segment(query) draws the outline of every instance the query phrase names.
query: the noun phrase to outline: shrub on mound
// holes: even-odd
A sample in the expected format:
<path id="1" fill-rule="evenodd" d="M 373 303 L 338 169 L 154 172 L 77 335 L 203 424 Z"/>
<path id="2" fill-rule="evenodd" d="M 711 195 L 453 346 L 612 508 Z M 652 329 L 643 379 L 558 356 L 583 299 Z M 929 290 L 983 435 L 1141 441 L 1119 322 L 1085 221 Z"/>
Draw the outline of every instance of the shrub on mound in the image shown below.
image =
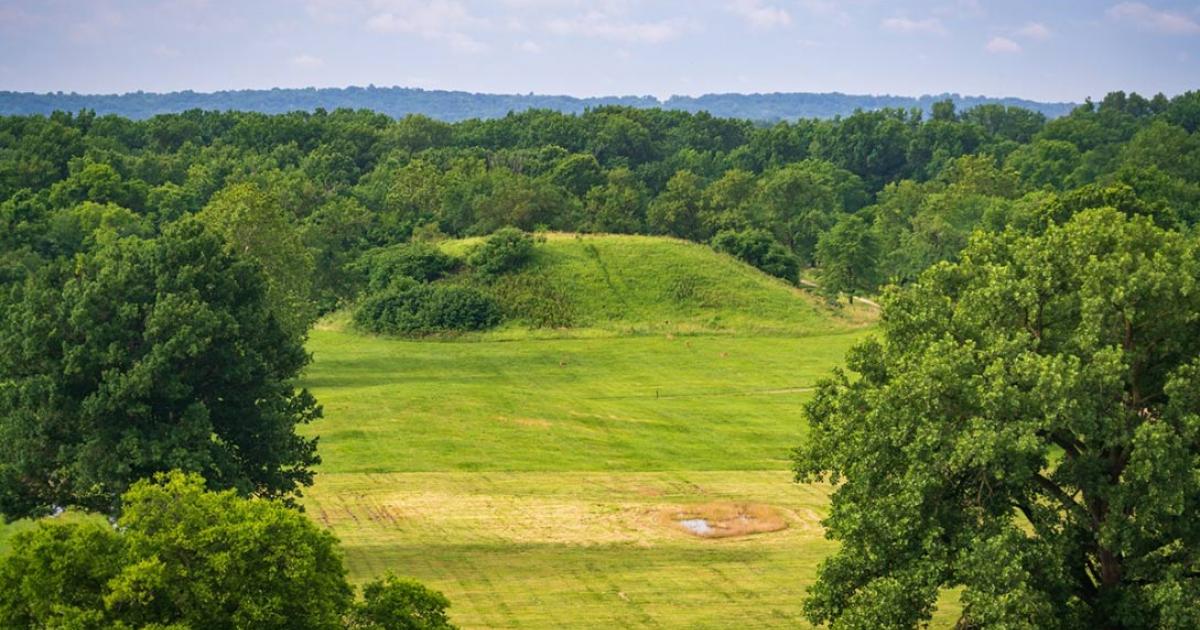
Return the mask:
<path id="1" fill-rule="evenodd" d="M 387 290 L 394 282 L 406 278 L 421 282 L 429 282 L 439 278 L 454 270 L 459 261 L 431 244 L 418 242 L 414 242 L 373 250 L 364 254 L 356 266 L 366 277 L 368 291 L 374 293 Z"/>
<path id="2" fill-rule="evenodd" d="M 444 332 L 483 330 L 497 325 L 501 318 L 499 307 L 489 295 L 471 287 L 425 284 L 418 284 L 410 280 L 394 284 L 388 290 L 369 296 L 355 312 L 354 320 L 358 327 L 369 332 L 385 334 L 417 335 Z"/>
<path id="3" fill-rule="evenodd" d="M 767 231 L 759 229 L 748 229 L 743 231 L 727 230 L 720 231 L 712 238 L 711 243 L 714 249 L 734 256 L 766 273 L 789 281 L 793 283 L 797 282 L 799 266 L 797 259 Z"/>
<path id="4" fill-rule="evenodd" d="M 502 228 L 495 232 L 471 252 L 467 261 L 478 271 L 485 276 L 496 276 L 518 270 L 531 259 L 534 247 L 534 240 L 532 236 L 515 228 Z"/>

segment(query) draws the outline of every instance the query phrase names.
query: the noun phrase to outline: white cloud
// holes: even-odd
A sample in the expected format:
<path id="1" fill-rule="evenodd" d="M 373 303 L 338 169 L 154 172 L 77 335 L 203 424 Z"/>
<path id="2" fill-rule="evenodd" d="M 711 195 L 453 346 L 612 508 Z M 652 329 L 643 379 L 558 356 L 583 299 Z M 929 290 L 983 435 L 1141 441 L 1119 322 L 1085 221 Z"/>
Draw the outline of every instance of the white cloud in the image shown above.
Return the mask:
<path id="1" fill-rule="evenodd" d="M 531 40 L 525 40 L 517 45 L 516 49 L 522 52 L 533 54 L 540 54 L 543 49 L 539 44 Z"/>
<path id="2" fill-rule="evenodd" d="M 907 33 L 944 34 L 946 31 L 940 20 L 932 18 L 917 20 L 901 17 L 892 17 L 882 21 L 881 27 L 887 30 L 900 33 Z"/>
<path id="3" fill-rule="evenodd" d="M 302 69 L 309 70 L 321 68 L 325 65 L 323 59 L 306 53 L 295 56 L 290 60 L 293 66 Z"/>
<path id="4" fill-rule="evenodd" d="M 761 0 L 730 0 L 727 6 L 728 10 L 736 14 L 754 28 L 769 29 L 788 26 L 791 22 L 791 15 L 784 9 L 774 6 L 764 4 Z"/>
<path id="5" fill-rule="evenodd" d="M 1052 34 L 1051 30 L 1043 24 L 1039 22 L 1030 22 L 1017 31 L 1018 35 L 1031 39 L 1038 40 L 1047 40 Z"/>
<path id="6" fill-rule="evenodd" d="M 1171 34 L 1200 34 L 1200 23 L 1186 15 L 1168 11 L 1158 10 L 1146 4 L 1139 2 L 1124 2 L 1113 6 L 1107 10 L 1107 14 L 1110 19 L 1122 22 L 1128 22 L 1147 30 Z"/>
<path id="7" fill-rule="evenodd" d="M 686 22 L 679 20 L 665 20 L 653 22 L 634 22 L 614 19 L 606 13 L 598 11 L 592 11 L 582 16 L 571 18 L 557 18 L 546 21 L 546 29 L 557 35 L 575 35 L 633 43 L 662 43 L 679 37 L 686 28 Z"/>
<path id="8" fill-rule="evenodd" d="M 413 34 L 429 40 L 446 42 L 452 49 L 462 52 L 481 52 L 487 49 L 486 45 L 473 37 L 469 31 L 487 26 L 486 20 L 476 17 L 461 3 L 455 0 L 376 0 L 372 3 L 377 12 L 370 16 L 366 23 L 367 29 L 381 33 L 392 33 Z"/>
<path id="9" fill-rule="evenodd" d="M 1020 45 L 1014 41 L 1008 38 L 997 36 L 990 39 L 985 46 L 985 50 L 990 53 L 997 54 L 1006 54 L 1019 53 L 1022 49 Z"/>

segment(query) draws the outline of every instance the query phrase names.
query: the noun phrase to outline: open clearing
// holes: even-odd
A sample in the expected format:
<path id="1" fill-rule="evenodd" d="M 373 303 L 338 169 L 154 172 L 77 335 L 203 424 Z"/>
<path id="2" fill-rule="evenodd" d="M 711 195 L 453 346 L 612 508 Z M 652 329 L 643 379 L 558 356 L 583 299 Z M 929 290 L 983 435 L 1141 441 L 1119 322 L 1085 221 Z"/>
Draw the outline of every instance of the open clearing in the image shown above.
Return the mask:
<path id="1" fill-rule="evenodd" d="M 513 471 L 779 470 L 786 467 L 789 450 L 803 437 L 800 409 L 810 387 L 840 361 L 844 352 L 862 333 L 807 337 L 775 337 L 669 336 L 453 343 L 389 340 L 333 331 L 313 331 L 309 345 L 315 359 L 304 382 L 322 402 L 327 418 L 311 429 L 321 435 L 322 472 Z"/>
<path id="2" fill-rule="evenodd" d="M 310 515 L 342 538 L 353 579 L 359 582 L 389 570 L 424 581 L 450 596 L 452 619 L 466 628 L 646 627 L 791 627 L 802 625 L 801 602 L 819 561 L 835 547 L 823 537 L 818 521 L 827 506 L 827 487 L 791 484 L 787 452 L 804 438 L 801 409 L 810 389 L 864 332 L 799 337 L 661 336 L 473 342 L 387 340 L 322 329 L 311 334 L 314 362 L 305 383 L 325 405 L 326 419 L 308 429 L 320 435 L 324 463 L 306 502 Z M 723 538 L 696 537 L 665 516 L 746 503 L 771 507 L 787 524 L 779 531 Z M 948 609 L 937 621 L 948 626 L 955 618 Z"/>

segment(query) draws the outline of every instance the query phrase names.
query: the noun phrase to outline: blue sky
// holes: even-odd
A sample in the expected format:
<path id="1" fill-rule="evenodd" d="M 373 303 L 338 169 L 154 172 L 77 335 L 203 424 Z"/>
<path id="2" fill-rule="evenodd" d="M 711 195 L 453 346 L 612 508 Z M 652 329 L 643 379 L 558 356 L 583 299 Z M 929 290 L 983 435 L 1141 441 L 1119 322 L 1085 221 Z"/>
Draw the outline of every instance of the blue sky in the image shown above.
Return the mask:
<path id="1" fill-rule="evenodd" d="M 360 85 L 401 86 L 507 93 L 694 95 L 715 92 L 832 91 L 913 95 L 948 92 L 1076 101 L 1117 89 L 1173 94 L 1200 87 L 1200 0 L 1148 0 L 1144 2 L 1048 0 L 594 0 L 90 0 L 0 0 L 0 90 L 114 92 Z"/>

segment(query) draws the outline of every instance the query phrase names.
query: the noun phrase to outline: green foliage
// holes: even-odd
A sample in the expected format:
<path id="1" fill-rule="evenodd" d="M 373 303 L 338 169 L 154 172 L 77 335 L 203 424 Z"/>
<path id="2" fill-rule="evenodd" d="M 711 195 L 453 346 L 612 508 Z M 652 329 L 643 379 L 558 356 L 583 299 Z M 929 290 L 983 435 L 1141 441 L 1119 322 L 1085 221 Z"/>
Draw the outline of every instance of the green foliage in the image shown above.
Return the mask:
<path id="1" fill-rule="evenodd" d="M 585 231 L 620 233 L 638 233 L 644 229 L 646 199 L 648 194 L 644 186 L 628 168 L 620 167 L 609 172 L 605 183 L 590 189 L 585 198 L 585 214 L 587 218 L 583 227 Z"/>
<path id="2" fill-rule="evenodd" d="M 705 236 L 701 216 L 701 180 L 694 174 L 686 170 L 675 173 L 667 183 L 665 192 L 656 198 L 649 204 L 646 214 L 647 225 L 654 233 L 670 235 L 696 241 L 704 240 Z"/>
<path id="3" fill-rule="evenodd" d="M 516 271 L 526 264 L 533 256 L 535 243 L 532 236 L 515 228 L 501 228 L 488 237 L 467 255 L 467 260 L 474 270 L 486 277 L 493 277 Z"/>
<path id="4" fill-rule="evenodd" d="M 471 287 L 435 284 L 419 284 L 409 281 L 394 283 L 383 291 L 368 296 L 355 311 L 354 321 L 361 330 L 380 334 L 411 335 L 484 330 L 500 323 L 500 309 L 489 295 Z"/>
<path id="5" fill-rule="evenodd" d="M 1069 142 L 1058 140 L 1037 140 L 1032 143 L 1021 147 L 1008 156 L 1007 165 L 1016 170 L 1027 183 L 1036 188 L 1050 187 L 1061 188 L 1067 184 L 1071 175 L 1080 164 L 1080 155 L 1076 146 Z"/>
<path id="6" fill-rule="evenodd" d="M 793 282 L 797 281 L 798 261 L 769 232 L 759 229 L 750 229 L 742 231 L 724 230 L 714 236 L 711 243 L 715 250 L 730 254 L 771 275 Z"/>
<path id="7" fill-rule="evenodd" d="M 319 304 L 318 311 L 325 312 L 332 310 L 340 304 L 353 298 L 361 284 L 353 264 L 370 243 L 370 234 L 376 220 L 369 210 L 352 198 L 339 198 L 324 204 L 305 219 L 301 229 L 302 240 L 312 253 L 314 265 L 313 289 Z"/>
<path id="8" fill-rule="evenodd" d="M 551 181 L 556 185 L 578 197 L 583 197 L 594 187 L 604 183 L 604 172 L 595 157 L 590 154 L 582 153 L 572 155 L 557 164 L 550 175 Z"/>
<path id="9" fill-rule="evenodd" d="M 139 628 L 196 629 L 200 628 L 417 629 L 448 628 L 445 597 L 416 583 L 391 577 L 367 585 L 363 602 L 355 604 L 335 538 L 304 515 L 274 501 L 241 499 L 234 491 L 207 492 L 202 477 L 174 472 L 137 482 L 122 496 L 123 512 L 114 529 L 94 522 L 61 524 L 44 523 L 15 537 L 11 551 L 0 560 L 0 627 Z"/>
<path id="10" fill-rule="evenodd" d="M 42 523 L 35 530 L 23 532 L 14 537 L 10 551 L 0 559 L 0 626 L 8 628 L 59 627 L 100 628 L 107 622 L 104 614 L 106 590 L 105 585 L 121 572 L 125 544 L 111 528 L 97 522 L 64 524 Z"/>
<path id="11" fill-rule="evenodd" d="M 837 485 L 826 525 L 841 549 L 824 562 L 805 607 L 810 621 L 848 628 L 909 627 L 927 618 L 940 588 L 962 588 L 963 626 L 1065 628 L 1088 627 L 1188 627 L 1198 622 L 1200 529 L 1192 515 L 1200 505 L 1200 402 L 1199 253 L 1194 239 L 1156 227 L 1150 218 L 1101 209 L 1083 211 L 1037 235 L 1017 231 L 975 236 L 958 263 L 934 265 L 912 288 L 892 291 L 884 301 L 883 336 L 852 350 L 847 363 L 856 376 L 836 372 L 807 406 L 811 439 L 797 450 L 795 469 L 800 480 L 826 479 Z"/>
<path id="12" fill-rule="evenodd" d="M 0 279 L 12 282 L 43 263 L 93 246 L 67 215 L 85 203 L 124 208 L 138 218 L 137 234 L 155 235 L 168 223 L 197 211 L 241 253 L 257 259 L 268 275 L 276 314 L 290 332 L 303 334 L 313 317 L 353 300 L 358 287 L 348 266 L 365 250 L 412 240 L 418 230 L 454 238 L 486 234 L 503 227 L 537 230 L 663 234 L 704 242 L 721 230 L 767 229 L 805 266 L 814 265 L 817 241 L 845 214 L 886 203 L 890 187 L 910 184 L 918 195 L 940 197 L 885 217 L 866 212 L 879 243 L 880 277 L 910 283 L 929 263 L 954 259 L 972 230 L 1001 227 L 1021 195 L 1031 189 L 1064 194 L 1077 187 L 1127 185 L 1160 215 L 1191 225 L 1200 219 L 1200 180 L 1197 171 L 1195 93 L 1150 98 L 1115 91 L 1100 102 L 1039 112 L 1014 106 L 1025 103 L 958 97 L 872 98 L 863 110 L 833 120 L 795 119 L 785 111 L 825 112 L 819 101 L 857 102 L 857 97 L 784 95 L 677 97 L 682 111 L 638 108 L 639 99 L 620 99 L 571 115 L 543 109 L 450 124 L 415 115 L 396 120 L 368 111 L 298 111 L 272 116 L 249 112 L 191 111 L 135 121 L 90 113 L 0 117 L 0 236 Z M 1016 192 L 977 188 L 971 193 L 951 192 L 965 159 L 1004 165 L 997 180 L 1016 182 Z M 772 126 L 714 117 L 707 111 L 752 111 L 775 111 Z M 366 90 L 347 96 L 376 98 L 383 90 Z M 405 98 L 434 98 L 429 94 L 406 92 Z M 296 98 L 320 98 L 316 91 Z"/>
<path id="13" fill-rule="evenodd" d="M 484 234 L 505 229 L 531 230 L 549 227 L 560 227 L 563 220 L 571 218 L 572 198 L 562 189 L 544 180 L 532 178 L 499 170 L 489 172 L 488 192 L 477 197 L 474 206 L 475 222 L 468 231 L 473 234 Z"/>
<path id="14" fill-rule="evenodd" d="M 505 275 L 494 280 L 489 288 L 501 309 L 504 321 L 512 321 L 531 328 L 566 328 L 574 326 L 579 320 L 573 298 L 548 273 L 536 272 Z"/>
<path id="15" fill-rule="evenodd" d="M 52 506 L 78 505 L 102 511 L 115 510 L 117 497 L 135 480 L 170 468 L 204 473 L 213 487 L 272 497 L 293 497 L 298 486 L 311 484 L 311 468 L 317 461 L 315 441 L 297 437 L 294 427 L 320 417 L 320 409 L 306 391 L 294 389 L 293 380 L 309 360 L 298 339 L 282 329 L 273 315 L 264 280 L 255 264 L 228 254 L 222 241 L 194 220 L 184 220 L 153 241 L 137 238 L 109 239 L 69 264 L 48 265 L 14 288 L 0 312 L 0 512 L 9 518 L 48 512 Z"/>
<path id="16" fill-rule="evenodd" d="M 363 601 L 357 605 L 351 614 L 351 621 L 347 627 L 356 630 L 453 630 L 446 613 L 449 602 L 441 593 L 429 589 L 416 581 L 404 579 L 389 574 L 382 578 L 368 583 L 363 589 Z"/>
<path id="17" fill-rule="evenodd" d="M 90 201 L 86 201 L 76 206 L 53 213 L 49 218 L 46 234 L 49 246 L 57 253 L 69 255 L 93 249 L 100 241 L 129 236 L 151 237 L 154 231 L 151 223 L 132 211 L 112 203 L 101 204 Z"/>
<path id="18" fill-rule="evenodd" d="M 408 279 L 421 283 L 437 280 L 455 269 L 459 263 L 458 259 L 447 254 L 432 244 L 421 242 L 413 242 L 369 251 L 353 266 L 364 272 L 367 278 L 367 290 L 372 293 L 384 291 L 397 282 Z"/>
<path id="19" fill-rule="evenodd" d="M 312 255 L 304 245 L 299 232 L 290 222 L 278 199 L 253 184 L 236 184 L 219 192 L 198 215 L 199 220 L 224 239 L 228 251 L 257 262 L 262 266 L 268 285 L 268 297 L 272 312 L 285 331 L 296 337 L 303 337 L 316 316 L 312 295 L 314 265 Z"/>
<path id="20" fill-rule="evenodd" d="M 88 201 L 100 204 L 110 203 L 140 209 L 146 193 L 144 181 L 132 185 L 123 181 L 121 176 L 112 165 L 105 163 L 88 162 L 78 169 L 74 169 L 70 176 L 51 187 L 49 198 L 52 205 L 59 208 L 65 208 Z"/>
<path id="21" fill-rule="evenodd" d="M 816 243 L 821 234 L 835 223 L 838 214 L 858 208 L 863 203 L 865 195 L 858 177 L 829 163 L 816 160 L 807 160 L 764 174 L 754 203 L 764 215 L 763 219 L 779 240 L 795 253 L 802 264 L 814 263 Z"/>
<path id="22" fill-rule="evenodd" d="M 845 295 L 852 301 L 854 296 L 874 289 L 877 258 L 877 248 L 868 224 L 859 215 L 845 215 L 827 232 L 821 235 L 816 248 L 816 257 L 819 264 L 822 289 L 829 296 Z"/>

